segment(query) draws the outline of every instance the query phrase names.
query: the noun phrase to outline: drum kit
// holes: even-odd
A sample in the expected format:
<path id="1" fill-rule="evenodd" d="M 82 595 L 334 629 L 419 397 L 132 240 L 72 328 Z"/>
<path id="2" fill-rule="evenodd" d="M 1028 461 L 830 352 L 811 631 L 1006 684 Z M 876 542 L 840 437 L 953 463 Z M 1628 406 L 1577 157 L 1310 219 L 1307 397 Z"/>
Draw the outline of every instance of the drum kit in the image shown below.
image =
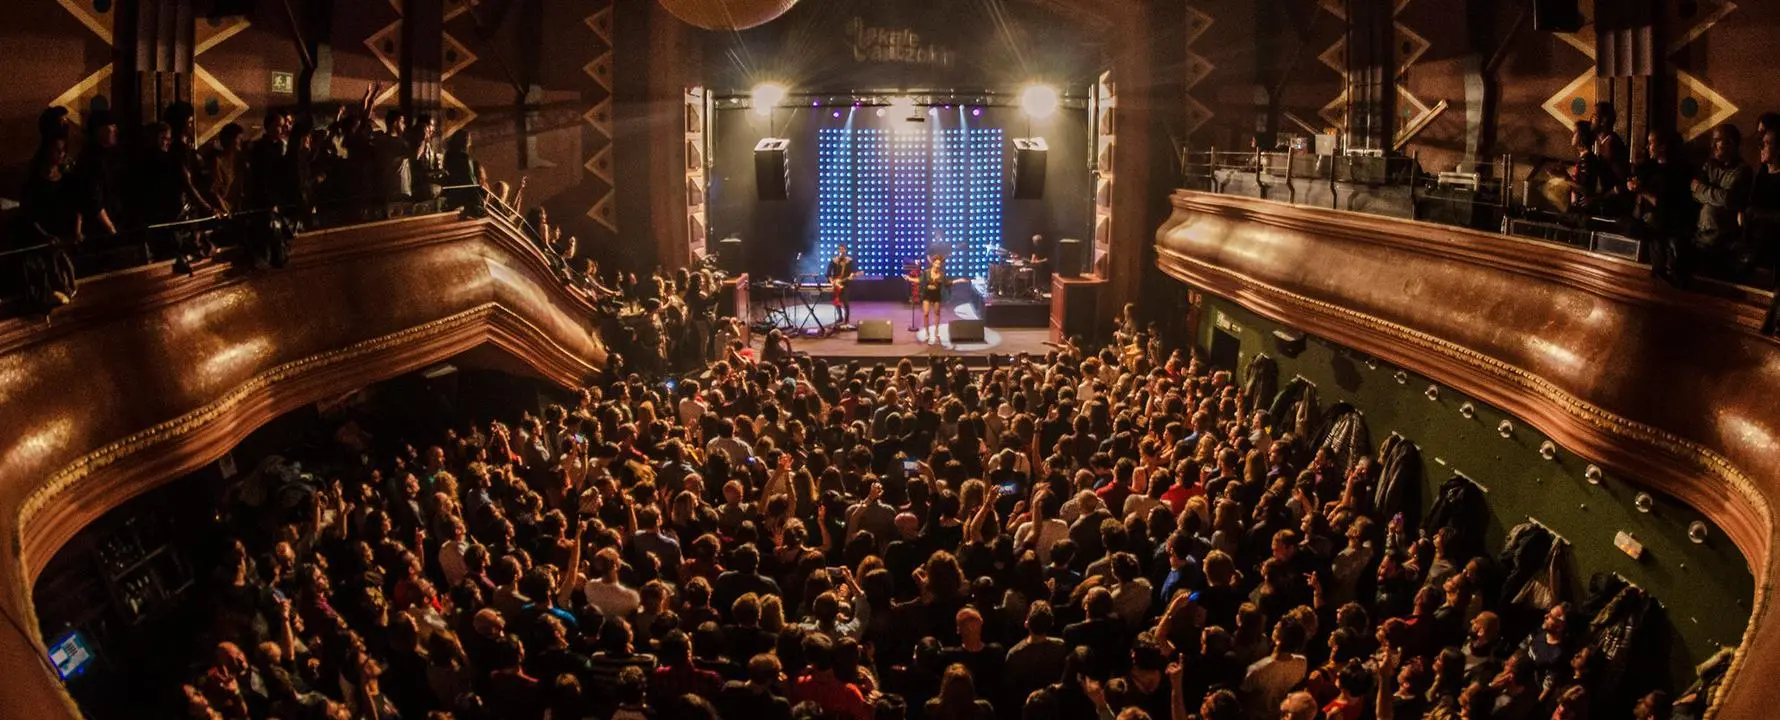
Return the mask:
<path id="1" fill-rule="evenodd" d="M 1003 251 L 1000 258 L 989 265 L 988 290 L 990 295 L 999 298 L 1022 299 L 1040 299 L 1040 293 L 1037 284 L 1037 270 L 1031 262 Z"/>

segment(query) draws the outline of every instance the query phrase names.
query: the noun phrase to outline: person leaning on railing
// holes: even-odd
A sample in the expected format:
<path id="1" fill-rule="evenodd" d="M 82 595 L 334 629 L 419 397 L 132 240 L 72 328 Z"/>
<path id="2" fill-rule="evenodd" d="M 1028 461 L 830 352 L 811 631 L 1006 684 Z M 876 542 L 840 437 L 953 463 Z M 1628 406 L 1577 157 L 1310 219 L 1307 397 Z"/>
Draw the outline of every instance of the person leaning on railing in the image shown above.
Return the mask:
<path id="1" fill-rule="evenodd" d="M 1653 130 L 1647 133 L 1646 157 L 1635 168 L 1622 187 L 1622 192 L 1631 198 L 1630 211 L 1640 235 L 1650 247 L 1653 271 L 1660 276 L 1672 272 L 1677 243 L 1689 241 L 1698 213 L 1689 188 L 1694 172 L 1680 156 L 1678 140 L 1672 131 Z"/>
<path id="2" fill-rule="evenodd" d="M 1776 261 L 1780 256 L 1780 128 L 1768 127 L 1759 138 L 1759 162 L 1751 182 L 1748 207 L 1743 212 L 1743 240 L 1752 265 L 1770 271 L 1767 285 L 1771 290 L 1780 285 L 1780 268 L 1776 268 Z M 1780 322 L 1780 293 L 1776 293 L 1760 330 L 1765 334 L 1774 335 Z"/>
<path id="3" fill-rule="evenodd" d="M 1683 277 L 1689 270 L 1700 269 L 1715 273 L 1727 269 L 1730 246 L 1734 241 L 1738 215 L 1744 205 L 1751 173 L 1741 154 L 1741 131 L 1734 125 L 1725 123 L 1712 130 L 1712 155 L 1699 170 L 1691 185 L 1693 197 L 1701 206 L 1691 251 L 1696 256 L 1695 261 L 1681 264 Z"/>

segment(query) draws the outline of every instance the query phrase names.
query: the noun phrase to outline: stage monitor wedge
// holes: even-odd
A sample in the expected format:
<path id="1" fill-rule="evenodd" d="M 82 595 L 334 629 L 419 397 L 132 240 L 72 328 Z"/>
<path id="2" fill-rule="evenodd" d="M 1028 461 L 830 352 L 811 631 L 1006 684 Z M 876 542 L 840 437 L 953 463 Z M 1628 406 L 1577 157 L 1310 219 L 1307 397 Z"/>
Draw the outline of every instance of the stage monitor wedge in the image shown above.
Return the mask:
<path id="1" fill-rule="evenodd" d="M 859 343 L 888 344 L 894 342 L 894 330 L 890 320 L 875 319 L 862 321 L 857 330 L 857 339 Z"/>
<path id="2" fill-rule="evenodd" d="M 985 322 L 981 320 L 958 319 L 953 321 L 949 325 L 949 335 L 950 341 L 953 345 L 966 344 L 986 344 L 985 327 Z"/>
<path id="3" fill-rule="evenodd" d="M 1016 138 L 1012 140 L 1015 151 L 1014 166 L 1014 198 L 1022 200 L 1036 200 L 1045 198 L 1048 144 L 1042 136 L 1032 138 Z"/>
<path id="4" fill-rule="evenodd" d="M 790 140 L 782 138 L 763 138 L 755 147 L 755 167 L 758 199 L 764 201 L 779 201 L 788 200 L 790 196 L 790 173 L 787 155 Z"/>

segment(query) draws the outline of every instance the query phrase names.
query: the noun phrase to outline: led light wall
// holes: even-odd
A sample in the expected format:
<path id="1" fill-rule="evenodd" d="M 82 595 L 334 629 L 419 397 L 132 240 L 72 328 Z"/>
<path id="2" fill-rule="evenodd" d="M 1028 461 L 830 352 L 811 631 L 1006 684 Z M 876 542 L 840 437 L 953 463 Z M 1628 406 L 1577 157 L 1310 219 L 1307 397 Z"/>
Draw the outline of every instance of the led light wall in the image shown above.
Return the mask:
<path id="1" fill-rule="evenodd" d="M 911 123 L 889 128 L 823 127 L 817 134 L 818 167 L 817 254 L 825 262 L 841 243 L 847 244 L 859 261 L 859 269 L 867 278 L 901 275 L 907 261 L 923 259 L 931 247 L 949 255 L 948 272 L 955 277 L 985 276 L 991 251 L 1001 243 L 1004 150 L 1005 136 L 1000 128 L 966 127 L 958 110 L 959 119 L 952 123 Z"/>

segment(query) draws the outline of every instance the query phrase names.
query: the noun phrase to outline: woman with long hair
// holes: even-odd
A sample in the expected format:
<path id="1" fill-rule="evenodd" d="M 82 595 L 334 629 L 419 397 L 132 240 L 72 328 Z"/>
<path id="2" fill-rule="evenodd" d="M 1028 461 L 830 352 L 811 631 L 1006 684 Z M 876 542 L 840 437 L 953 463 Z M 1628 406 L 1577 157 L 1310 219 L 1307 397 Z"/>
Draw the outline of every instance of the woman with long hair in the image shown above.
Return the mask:
<path id="1" fill-rule="evenodd" d="M 925 702 L 924 717 L 928 720 L 983 720 L 994 717 L 994 709 L 988 701 L 977 696 L 974 680 L 966 667 L 960 663 L 952 663 L 942 677 L 938 696 Z"/>

